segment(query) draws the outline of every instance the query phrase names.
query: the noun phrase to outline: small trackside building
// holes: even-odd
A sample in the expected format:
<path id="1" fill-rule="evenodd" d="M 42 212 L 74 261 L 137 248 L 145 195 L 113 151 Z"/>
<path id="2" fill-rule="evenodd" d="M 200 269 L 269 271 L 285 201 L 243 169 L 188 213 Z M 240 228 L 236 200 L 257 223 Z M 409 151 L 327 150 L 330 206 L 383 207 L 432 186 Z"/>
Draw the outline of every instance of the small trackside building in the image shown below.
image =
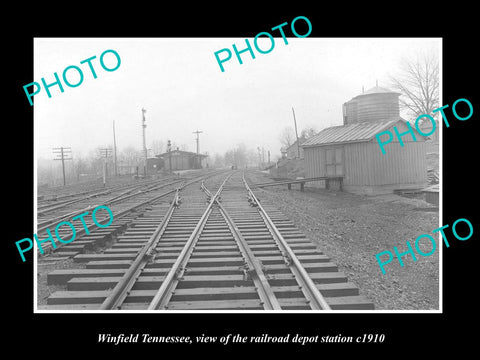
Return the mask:
<path id="1" fill-rule="evenodd" d="M 288 159 L 303 159 L 304 157 L 302 145 L 306 140 L 306 138 L 302 136 L 296 141 L 291 145 L 285 149 L 286 157 Z"/>
<path id="2" fill-rule="evenodd" d="M 163 160 L 164 169 L 168 171 L 186 170 L 199 169 L 204 168 L 206 164 L 207 155 L 193 153 L 193 152 L 184 151 L 177 149 L 161 154 L 155 156 Z"/>
<path id="3" fill-rule="evenodd" d="M 391 193 L 395 190 L 408 189 L 421 189 L 427 185 L 426 147 L 425 138 L 414 129 L 416 141 L 414 141 L 411 134 L 406 134 L 401 138 L 404 144 L 403 148 L 395 135 L 393 141 L 384 147 L 387 153 L 383 155 L 375 136 L 379 133 L 388 130 L 394 133 L 393 127 L 395 126 L 400 134 L 409 130 L 404 119 L 398 118 L 385 121 L 369 121 L 349 123 L 345 121 L 346 125 L 326 128 L 302 144 L 304 151 L 306 177 L 343 176 L 342 180 L 327 181 L 323 180 L 308 183 L 308 185 L 322 188 L 327 187 L 362 194 L 374 194 Z"/>

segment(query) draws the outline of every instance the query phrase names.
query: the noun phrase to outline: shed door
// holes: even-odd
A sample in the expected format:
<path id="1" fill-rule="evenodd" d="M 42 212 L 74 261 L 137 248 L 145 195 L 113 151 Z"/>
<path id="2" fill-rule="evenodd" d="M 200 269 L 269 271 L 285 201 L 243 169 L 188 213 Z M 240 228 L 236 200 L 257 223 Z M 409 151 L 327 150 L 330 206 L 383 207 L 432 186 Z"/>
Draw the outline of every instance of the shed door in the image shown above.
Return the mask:
<path id="1" fill-rule="evenodd" d="M 329 176 L 343 175 L 343 147 L 332 148 L 326 149 L 326 175 Z"/>

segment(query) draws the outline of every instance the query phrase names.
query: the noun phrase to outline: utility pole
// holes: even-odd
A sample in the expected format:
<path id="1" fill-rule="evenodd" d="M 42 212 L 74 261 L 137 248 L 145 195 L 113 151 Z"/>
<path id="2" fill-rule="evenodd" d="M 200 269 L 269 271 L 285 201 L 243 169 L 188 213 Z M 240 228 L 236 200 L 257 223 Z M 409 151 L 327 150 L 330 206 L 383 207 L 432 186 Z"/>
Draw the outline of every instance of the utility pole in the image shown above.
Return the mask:
<path id="1" fill-rule="evenodd" d="M 196 140 L 196 164 L 197 168 L 200 168 L 199 153 L 199 134 L 204 132 L 202 131 L 197 131 L 199 130 L 192 132 L 197 135 Z"/>
<path id="2" fill-rule="evenodd" d="M 144 161 L 144 175 L 146 178 L 147 160 L 147 153 L 146 142 L 145 129 L 147 126 L 145 123 L 145 115 L 146 111 L 143 107 L 142 109 L 142 123 L 143 139 L 143 143 Z"/>
<path id="3" fill-rule="evenodd" d="M 260 147 L 257 147 L 258 154 L 259 160 L 259 169 L 263 168 L 262 167 L 261 151 Z"/>
<path id="4" fill-rule="evenodd" d="M 116 177 L 118 175 L 117 168 L 117 157 L 116 144 L 115 127 L 115 120 L 113 120 L 113 141 L 114 147 L 113 152 L 114 150 L 114 173 Z"/>
<path id="5" fill-rule="evenodd" d="M 100 149 L 100 151 L 104 156 L 103 176 L 103 184 L 104 188 L 106 186 L 107 168 L 107 159 L 110 154 L 111 156 L 112 149 L 106 148 L 102 148 L 104 149 Z"/>
<path id="6" fill-rule="evenodd" d="M 114 150 L 114 170 L 115 176 L 118 176 L 117 169 L 117 158 L 116 145 L 115 128 L 115 120 L 113 120 L 113 132 Z"/>
<path id="7" fill-rule="evenodd" d="M 235 170 L 237 169 L 237 163 L 236 154 L 236 150 L 234 147 L 233 152 L 233 165 L 232 165 Z"/>
<path id="8" fill-rule="evenodd" d="M 172 172 L 171 149 L 171 142 L 169 139 L 167 142 L 167 148 L 169 164 L 169 169 L 170 173 Z"/>
<path id="9" fill-rule="evenodd" d="M 295 130 L 297 145 L 297 151 L 298 157 L 300 160 L 300 147 L 298 135 L 297 126 L 295 115 L 294 108 L 292 107 L 293 116 L 294 120 Z"/>
<path id="10" fill-rule="evenodd" d="M 61 148 L 53 148 L 53 153 L 58 157 L 53 159 L 56 160 L 61 160 L 62 162 L 63 182 L 63 186 L 66 186 L 65 167 L 64 160 L 72 160 L 71 148 L 69 146 L 68 148 L 64 147 L 59 147 Z M 71 157 L 66 157 L 69 156 Z"/>

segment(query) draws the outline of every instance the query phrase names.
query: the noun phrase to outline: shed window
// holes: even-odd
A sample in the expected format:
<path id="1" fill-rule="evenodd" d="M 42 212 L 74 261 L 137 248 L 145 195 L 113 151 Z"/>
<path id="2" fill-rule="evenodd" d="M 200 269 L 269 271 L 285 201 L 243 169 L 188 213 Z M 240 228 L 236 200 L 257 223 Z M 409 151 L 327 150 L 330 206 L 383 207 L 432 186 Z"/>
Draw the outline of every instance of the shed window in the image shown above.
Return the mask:
<path id="1" fill-rule="evenodd" d="M 329 149 L 326 149 L 326 175 L 329 176 L 343 175 L 343 148 L 333 148 Z"/>

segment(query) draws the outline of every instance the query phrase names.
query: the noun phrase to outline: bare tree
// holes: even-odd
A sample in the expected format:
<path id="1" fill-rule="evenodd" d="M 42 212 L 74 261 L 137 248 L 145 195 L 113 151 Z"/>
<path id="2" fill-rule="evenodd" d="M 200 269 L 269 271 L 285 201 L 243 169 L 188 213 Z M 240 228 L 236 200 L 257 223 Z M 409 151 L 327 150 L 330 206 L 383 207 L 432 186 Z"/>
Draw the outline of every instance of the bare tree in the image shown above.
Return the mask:
<path id="1" fill-rule="evenodd" d="M 220 168 L 224 166 L 224 157 L 221 155 L 217 153 L 216 153 L 213 158 L 213 162 L 212 166 L 216 168 Z"/>
<path id="2" fill-rule="evenodd" d="M 157 155 L 163 153 L 165 148 L 165 144 L 163 141 L 159 140 L 153 140 L 150 147 L 154 154 L 155 155 Z"/>
<path id="3" fill-rule="evenodd" d="M 79 181 L 81 176 L 85 174 L 87 171 L 87 169 L 88 165 L 86 160 L 79 156 L 77 156 L 76 159 L 73 160 L 74 164 L 74 167 L 76 175 L 77 181 Z"/>
<path id="4" fill-rule="evenodd" d="M 224 161 L 226 166 L 237 166 L 239 169 L 249 165 L 249 151 L 243 143 L 239 143 L 235 148 L 227 151 L 224 156 Z"/>
<path id="5" fill-rule="evenodd" d="M 392 89 L 400 92 L 403 96 L 400 97 L 400 102 L 401 110 L 406 110 L 414 119 L 423 114 L 428 114 L 432 115 L 432 111 L 439 107 L 439 61 L 436 54 L 430 53 L 417 56 L 415 60 L 403 59 L 400 66 L 400 75 L 390 77 Z"/>
<path id="6" fill-rule="evenodd" d="M 296 140 L 295 132 L 293 128 L 289 126 L 283 129 L 279 136 L 279 139 L 282 145 L 286 148 L 290 147 Z"/>
<path id="7" fill-rule="evenodd" d="M 301 131 L 301 137 L 303 137 L 306 139 L 307 139 L 317 134 L 318 132 L 318 131 L 315 126 L 309 125 Z"/>
<path id="8" fill-rule="evenodd" d="M 132 166 L 140 164 L 143 159 L 142 152 L 134 147 L 132 146 L 128 146 L 124 148 L 123 148 L 119 155 L 119 162 L 121 162 L 126 165 Z"/>

